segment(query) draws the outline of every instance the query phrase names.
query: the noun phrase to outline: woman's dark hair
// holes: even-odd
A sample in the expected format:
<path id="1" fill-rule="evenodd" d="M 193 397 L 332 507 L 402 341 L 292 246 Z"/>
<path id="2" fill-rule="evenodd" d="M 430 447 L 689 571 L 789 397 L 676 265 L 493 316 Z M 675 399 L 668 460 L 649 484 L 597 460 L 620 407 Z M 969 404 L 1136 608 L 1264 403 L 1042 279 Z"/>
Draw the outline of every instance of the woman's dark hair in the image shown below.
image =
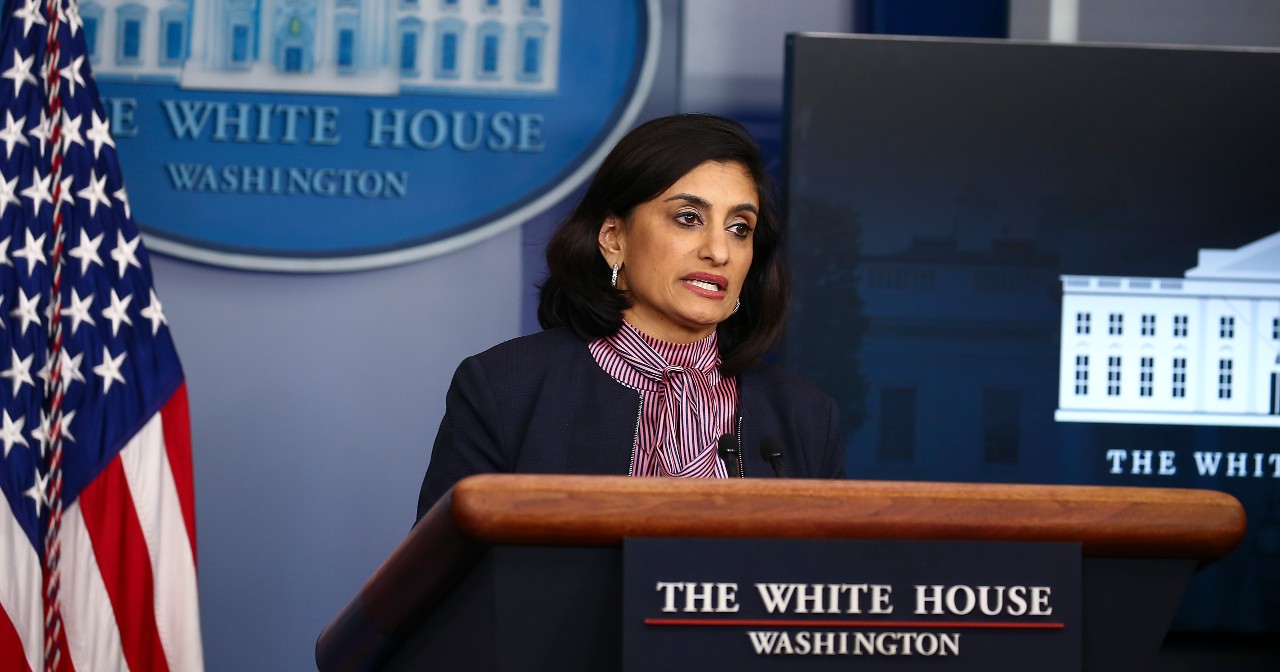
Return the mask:
<path id="1" fill-rule="evenodd" d="M 719 347 L 725 375 L 733 375 L 760 360 L 779 335 L 786 317 L 791 286 L 781 249 L 782 230 L 774 204 L 775 192 L 755 142 L 743 127 L 729 119 L 703 114 L 686 114 L 660 118 L 644 123 L 625 136 L 607 156 L 574 212 L 559 226 L 546 247 L 548 275 L 540 287 L 538 318 L 543 328 L 567 326 L 589 341 L 616 333 L 622 326 L 622 314 L 631 304 L 625 292 L 610 286 L 610 270 L 598 247 L 598 231 L 610 215 L 627 220 L 635 207 L 656 197 L 697 166 L 709 161 L 740 164 L 749 172 L 755 184 L 760 206 L 753 237 L 753 259 L 743 286 L 739 310 L 718 326 Z"/>

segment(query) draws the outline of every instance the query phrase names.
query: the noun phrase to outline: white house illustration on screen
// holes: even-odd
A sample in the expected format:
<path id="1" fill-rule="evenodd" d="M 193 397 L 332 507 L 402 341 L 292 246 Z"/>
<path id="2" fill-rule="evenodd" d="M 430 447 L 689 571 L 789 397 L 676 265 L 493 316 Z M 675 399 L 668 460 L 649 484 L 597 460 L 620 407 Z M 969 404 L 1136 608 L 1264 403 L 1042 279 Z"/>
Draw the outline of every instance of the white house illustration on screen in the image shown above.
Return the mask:
<path id="1" fill-rule="evenodd" d="M 1197 265 L 1180 279 L 1123 277 L 1062 276 L 1063 291 L 1059 402 L 1055 417 L 1057 421 L 1280 427 L 1280 236 L 1280 231 L 1234 250 L 1200 249 Z"/>
<path id="2" fill-rule="evenodd" d="M 94 72 L 105 79 L 177 82 L 184 88 L 384 95 L 419 91 L 490 95 L 545 95 L 557 92 L 562 0 L 87 0 L 79 5 Z"/>

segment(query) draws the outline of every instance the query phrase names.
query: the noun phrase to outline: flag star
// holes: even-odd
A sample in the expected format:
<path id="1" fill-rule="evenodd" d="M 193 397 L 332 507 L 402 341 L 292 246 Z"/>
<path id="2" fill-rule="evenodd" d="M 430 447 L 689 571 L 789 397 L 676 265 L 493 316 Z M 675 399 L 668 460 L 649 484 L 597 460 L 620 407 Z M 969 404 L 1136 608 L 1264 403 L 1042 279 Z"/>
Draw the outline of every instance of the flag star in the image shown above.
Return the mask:
<path id="1" fill-rule="evenodd" d="M 103 394 L 108 393 L 113 381 L 119 381 L 122 385 L 126 382 L 120 370 L 128 351 L 123 351 L 116 357 L 112 357 L 107 346 L 103 345 L 103 363 L 93 367 L 93 372 L 102 377 L 103 383 Z"/>
<path id="2" fill-rule="evenodd" d="M 47 145 L 51 140 L 52 126 L 49 119 L 42 108 L 40 122 L 27 131 L 27 134 L 40 141 L 40 155 L 43 156 Z"/>
<path id="3" fill-rule="evenodd" d="M 128 194 L 125 187 L 121 185 L 121 188 L 115 191 L 113 194 L 117 200 L 118 200 L 123 204 L 126 218 L 131 218 L 131 209 L 128 198 Z"/>
<path id="4" fill-rule="evenodd" d="M 106 194 L 105 185 L 107 179 L 107 175 L 103 175 L 100 179 L 96 176 L 96 171 L 91 171 L 89 182 L 89 186 L 77 192 L 78 197 L 88 200 L 91 217 L 96 216 L 96 208 L 99 202 L 105 206 L 110 207 L 110 201 Z"/>
<path id="5" fill-rule="evenodd" d="M 72 190 L 74 175 L 69 175 L 60 182 L 60 186 L 55 192 L 58 203 L 64 203 L 74 208 L 75 201 Z"/>
<path id="6" fill-rule="evenodd" d="M 76 410 L 74 409 L 68 411 L 64 411 L 61 426 L 61 436 L 67 440 L 75 443 L 75 438 L 69 430 L 71 424 L 76 414 Z"/>
<path id="7" fill-rule="evenodd" d="M 46 360 L 39 370 L 36 375 L 42 382 L 42 387 L 47 390 L 50 382 L 52 366 L 52 359 L 46 359 Z"/>
<path id="8" fill-rule="evenodd" d="M 52 195 L 49 189 L 52 179 L 52 174 L 44 176 L 42 179 L 38 168 L 33 167 L 33 177 L 31 185 L 22 191 L 21 195 L 31 199 L 36 218 L 38 217 L 41 209 L 42 203 L 53 203 Z"/>
<path id="9" fill-rule="evenodd" d="M 84 352 L 74 356 L 69 355 L 67 350 L 63 349 L 60 356 L 61 364 L 61 376 L 62 384 L 64 389 L 69 388 L 71 383 L 76 382 L 85 383 L 86 379 L 81 371 L 81 366 L 84 354 Z M 74 415 L 74 411 L 64 411 L 64 415 L 70 413 L 67 417 Z"/>
<path id="10" fill-rule="evenodd" d="M 38 426 L 31 431 L 32 438 L 36 440 L 39 445 L 39 453 L 42 458 L 46 453 L 46 446 L 50 440 L 50 434 L 51 430 L 49 416 L 41 409 L 40 416 L 40 422 Z"/>
<path id="11" fill-rule="evenodd" d="M 6 124 L 4 128 L 0 130 L 0 141 L 4 141 L 6 148 L 6 157 L 11 159 L 13 149 L 16 144 L 21 144 L 25 146 L 29 146 L 29 142 L 22 128 L 26 121 L 26 117 L 21 117 L 16 120 L 14 119 L 11 111 L 5 110 Z"/>
<path id="12" fill-rule="evenodd" d="M 123 231 L 118 231 L 116 247 L 111 250 L 110 255 L 117 263 L 119 272 L 119 277 L 123 278 L 129 265 L 141 269 L 142 267 L 136 256 L 136 251 L 140 241 L 140 236 L 136 236 L 131 240 L 126 241 Z"/>
<path id="13" fill-rule="evenodd" d="M 15 398 L 23 383 L 29 384 L 34 387 L 34 381 L 31 375 L 30 370 L 34 354 L 28 356 L 24 359 L 20 359 L 16 351 L 11 349 L 12 367 L 0 372 L 0 377 L 12 379 L 13 385 L 13 390 L 12 394 Z"/>
<path id="14" fill-rule="evenodd" d="M 3 77 L 13 80 L 14 84 L 14 98 L 19 97 L 23 83 L 38 84 L 35 78 L 31 73 L 31 69 L 34 62 L 34 54 L 24 59 L 15 47 L 14 54 L 14 63 L 11 67 L 3 73 Z"/>
<path id="15" fill-rule="evenodd" d="M 117 294 L 113 288 L 111 291 L 111 305 L 102 310 L 102 316 L 112 322 L 112 335 L 117 336 L 121 321 L 133 326 L 132 321 L 127 312 L 128 307 L 132 300 L 132 295 L 126 295 L 122 300 Z"/>
<path id="16" fill-rule="evenodd" d="M 94 150 L 94 156 L 97 160 L 101 148 L 103 144 L 109 145 L 114 148 L 116 146 L 111 136 L 109 128 L 109 121 L 98 117 L 95 109 L 92 114 L 91 128 L 85 132 L 85 138 L 93 142 Z"/>
<path id="17" fill-rule="evenodd" d="M 39 77 L 43 80 L 44 84 L 43 89 L 46 91 L 50 91 L 52 87 L 50 79 L 52 77 L 54 82 L 58 81 L 58 70 L 56 67 L 52 68 L 46 67 L 46 63 L 42 62 L 39 65 Z"/>
<path id="18" fill-rule="evenodd" d="M 22 432 L 25 424 L 25 419 L 22 415 L 15 421 L 10 416 L 6 408 L 3 412 L 3 423 L 0 427 L 0 441 L 3 441 L 4 458 L 7 458 L 13 446 L 19 444 L 29 447 L 29 444 Z"/>
<path id="19" fill-rule="evenodd" d="M 47 451 L 45 447 L 52 442 L 52 433 L 53 429 L 51 419 L 45 412 L 41 410 L 41 418 L 40 425 L 31 431 L 31 435 L 39 444 L 40 457 L 44 457 Z M 76 441 L 67 429 L 74 418 L 76 410 L 72 409 L 63 413 L 60 436 L 69 441 Z"/>
<path id="20" fill-rule="evenodd" d="M 160 324 L 167 324 L 167 319 L 163 312 L 163 306 L 154 290 L 150 288 L 150 303 L 140 311 L 141 316 L 151 321 L 153 336 L 157 334 Z"/>
<path id="21" fill-rule="evenodd" d="M 83 27 L 83 20 L 78 10 L 78 2 L 66 2 L 62 12 L 63 21 L 68 24 L 72 37 L 74 38 L 78 29 Z"/>
<path id="22" fill-rule="evenodd" d="M 64 107 L 63 116 L 63 122 L 61 126 L 62 133 L 65 137 L 65 142 L 64 147 L 69 147 L 71 143 L 79 144 L 84 147 L 84 142 L 80 128 L 83 120 L 83 116 L 79 115 L 72 117 L 67 114 Z"/>
<path id="23" fill-rule="evenodd" d="M 25 232 L 26 242 L 22 248 L 13 252 L 12 256 L 16 258 L 24 258 L 27 263 L 27 271 L 29 276 L 33 272 L 36 265 L 40 263 L 46 263 L 44 248 L 44 242 L 47 235 L 43 233 L 37 238 L 33 237 L 31 232 L 28 228 Z"/>
<path id="24" fill-rule="evenodd" d="M 47 486 L 48 474 L 42 476 L 38 469 L 36 469 L 33 485 L 24 492 L 24 495 L 34 500 L 36 508 L 37 517 L 39 517 L 41 512 L 41 507 L 48 505 L 47 495 L 45 491 Z"/>
<path id="25" fill-rule="evenodd" d="M 9 312 L 12 317 L 19 318 L 22 324 L 20 332 L 20 335 L 25 336 L 25 332 L 32 322 L 39 325 L 41 320 L 38 311 L 41 295 L 38 291 L 33 297 L 27 297 L 24 290 L 20 287 L 18 289 L 18 306 Z"/>
<path id="26" fill-rule="evenodd" d="M 2 217 L 9 204 L 20 204 L 19 200 L 15 195 L 16 187 L 18 182 L 18 178 L 9 179 L 0 173 L 0 217 Z"/>
<path id="27" fill-rule="evenodd" d="M 23 32 L 24 39 L 28 35 L 31 27 L 36 24 L 42 25 L 47 25 L 47 22 L 42 13 L 40 0 L 26 0 L 25 6 L 13 12 L 12 16 L 23 20 L 24 27 Z"/>
<path id="28" fill-rule="evenodd" d="M 85 59 L 84 55 L 79 55 L 67 66 L 61 69 L 61 78 L 68 80 L 69 88 L 69 92 L 71 96 L 75 95 L 76 83 L 83 87 L 85 82 L 81 74 L 81 70 Z"/>
<path id="29" fill-rule="evenodd" d="M 87 298 L 81 299 L 78 294 L 78 291 L 73 286 L 70 299 L 70 306 L 64 307 L 62 317 L 71 319 L 71 333 L 74 337 L 79 326 L 83 323 L 97 326 L 89 314 L 89 310 L 92 306 L 94 295 L 90 293 Z"/>
<path id="30" fill-rule="evenodd" d="M 98 251 L 105 234 L 101 233 L 90 239 L 87 233 L 81 228 L 79 244 L 68 252 L 69 256 L 80 260 L 81 266 L 81 275 L 83 276 L 93 264 L 104 266 Z"/>
<path id="31" fill-rule="evenodd" d="M 0 266 L 13 266 L 12 262 L 10 259 L 8 250 L 11 240 L 11 236 L 7 236 L 2 240 L 0 240 Z M 2 324 L 0 324 L 0 328 L 4 328 Z"/>

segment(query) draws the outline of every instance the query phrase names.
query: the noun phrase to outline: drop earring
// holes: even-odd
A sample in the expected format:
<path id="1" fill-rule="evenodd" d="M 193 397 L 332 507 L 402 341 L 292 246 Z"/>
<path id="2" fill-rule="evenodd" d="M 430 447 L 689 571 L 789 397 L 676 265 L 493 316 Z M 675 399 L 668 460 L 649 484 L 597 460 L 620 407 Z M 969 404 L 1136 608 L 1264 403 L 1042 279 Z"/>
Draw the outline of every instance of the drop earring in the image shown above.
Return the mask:
<path id="1" fill-rule="evenodd" d="M 736 314 L 738 311 L 740 307 L 741 303 L 740 299 L 735 300 L 735 307 L 731 313 L 731 315 Z"/>
<path id="2" fill-rule="evenodd" d="M 616 263 L 612 267 L 612 271 L 611 278 L 610 282 L 612 287 L 616 288 L 617 284 L 618 276 L 621 265 Z"/>

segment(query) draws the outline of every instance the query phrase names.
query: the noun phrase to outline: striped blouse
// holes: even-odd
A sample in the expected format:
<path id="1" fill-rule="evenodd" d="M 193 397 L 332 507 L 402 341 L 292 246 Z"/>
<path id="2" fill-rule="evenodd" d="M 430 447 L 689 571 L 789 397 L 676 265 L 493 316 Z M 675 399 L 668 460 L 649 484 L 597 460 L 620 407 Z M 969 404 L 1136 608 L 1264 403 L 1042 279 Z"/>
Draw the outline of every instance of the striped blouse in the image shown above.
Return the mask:
<path id="1" fill-rule="evenodd" d="M 738 402 L 737 378 L 721 376 L 716 333 L 691 344 L 672 344 L 653 339 L 626 322 L 615 335 L 592 341 L 588 346 L 596 362 L 618 382 L 638 392 L 640 409 L 633 448 L 631 475 L 718 478 L 727 478 L 727 470 L 717 451 L 719 437 L 735 433 L 734 424 Z"/>

